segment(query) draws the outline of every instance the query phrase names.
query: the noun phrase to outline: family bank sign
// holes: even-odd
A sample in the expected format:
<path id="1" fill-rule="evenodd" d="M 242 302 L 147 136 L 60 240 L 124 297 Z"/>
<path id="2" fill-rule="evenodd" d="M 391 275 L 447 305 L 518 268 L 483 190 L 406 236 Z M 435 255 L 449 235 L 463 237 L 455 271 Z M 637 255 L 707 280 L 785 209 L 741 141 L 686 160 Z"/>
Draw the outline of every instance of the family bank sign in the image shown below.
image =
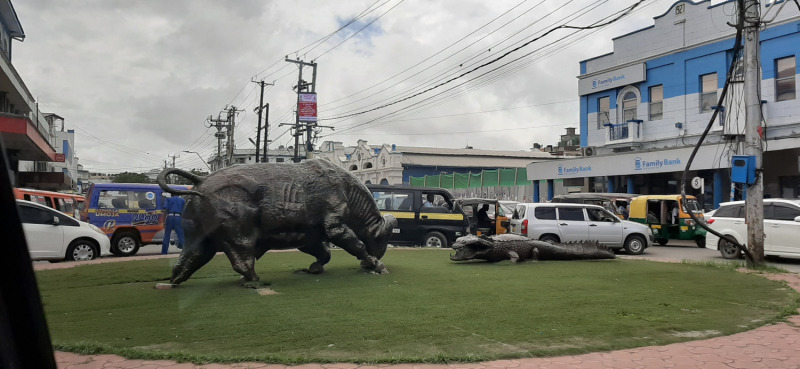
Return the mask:
<path id="1" fill-rule="evenodd" d="M 527 165 L 528 180 L 539 180 L 627 175 L 644 175 L 654 173 L 679 172 L 683 170 L 693 148 L 680 148 L 682 149 L 641 152 L 636 152 L 625 154 L 617 154 L 579 158 L 568 158 L 557 160 L 531 163 Z M 723 151 L 716 145 L 705 145 L 700 148 L 691 168 L 693 170 L 715 169 L 729 167 L 730 162 L 726 160 L 719 160 L 719 152 Z"/>
<path id="2" fill-rule="evenodd" d="M 579 95 L 583 96 L 589 94 L 614 88 L 625 86 L 633 83 L 640 82 L 645 80 L 645 64 L 641 63 L 614 70 L 579 77 Z"/>

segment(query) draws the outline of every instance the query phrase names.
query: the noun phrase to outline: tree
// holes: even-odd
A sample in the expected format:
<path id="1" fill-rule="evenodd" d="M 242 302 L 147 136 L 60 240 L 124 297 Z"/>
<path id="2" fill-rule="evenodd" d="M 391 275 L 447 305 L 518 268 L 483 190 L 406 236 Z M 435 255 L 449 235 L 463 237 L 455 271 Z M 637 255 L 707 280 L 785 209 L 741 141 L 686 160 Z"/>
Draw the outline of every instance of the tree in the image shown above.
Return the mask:
<path id="1" fill-rule="evenodd" d="M 123 172 L 115 176 L 113 180 L 114 183 L 150 183 L 150 181 L 146 174 L 140 173 L 127 172 Z"/>
<path id="2" fill-rule="evenodd" d="M 175 183 L 175 184 L 180 185 L 194 185 L 194 183 L 187 179 L 177 175 L 173 176 L 170 176 L 176 178 Z M 209 173 L 201 170 L 199 169 L 191 169 L 190 172 L 195 175 L 203 177 L 209 175 Z"/>

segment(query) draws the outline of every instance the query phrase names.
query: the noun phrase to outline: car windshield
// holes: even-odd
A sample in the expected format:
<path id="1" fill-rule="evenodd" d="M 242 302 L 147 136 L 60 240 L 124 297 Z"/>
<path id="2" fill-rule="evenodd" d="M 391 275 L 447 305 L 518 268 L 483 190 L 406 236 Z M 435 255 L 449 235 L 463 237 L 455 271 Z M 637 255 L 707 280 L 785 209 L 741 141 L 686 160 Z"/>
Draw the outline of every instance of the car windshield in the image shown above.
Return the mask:
<path id="1" fill-rule="evenodd" d="M 699 205 L 698 201 L 695 199 L 687 198 L 686 202 L 686 206 L 683 211 L 687 211 L 686 207 L 690 211 L 694 213 L 698 213 L 702 212 Z"/>

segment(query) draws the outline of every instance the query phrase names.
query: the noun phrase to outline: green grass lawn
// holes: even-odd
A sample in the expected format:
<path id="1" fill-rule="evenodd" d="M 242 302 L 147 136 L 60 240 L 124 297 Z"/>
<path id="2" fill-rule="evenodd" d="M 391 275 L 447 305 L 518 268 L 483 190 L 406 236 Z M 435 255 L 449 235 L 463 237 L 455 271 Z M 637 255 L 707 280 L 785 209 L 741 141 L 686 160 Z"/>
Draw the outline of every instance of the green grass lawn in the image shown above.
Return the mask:
<path id="1" fill-rule="evenodd" d="M 541 262 L 517 264 L 452 263 L 446 250 L 390 250 L 383 259 L 391 273 L 386 275 L 360 274 L 356 258 L 337 250 L 323 275 L 296 274 L 292 271 L 307 267 L 314 258 L 298 252 L 268 254 L 256 265 L 260 276 L 279 294 L 264 296 L 236 284 L 238 277 L 221 254 L 176 290 L 155 290 L 155 284 L 168 278 L 175 258 L 104 264 L 41 272 L 37 275 L 53 340 L 61 350 L 89 353 L 115 353 L 134 358 L 166 358 L 199 362 L 256 360 L 286 363 L 345 361 L 357 362 L 431 362 L 464 361 L 579 353 L 694 340 L 690 335 L 728 335 L 783 318 L 798 308 L 798 294 L 783 284 L 755 276 L 707 266 L 624 260 L 585 262 Z"/>

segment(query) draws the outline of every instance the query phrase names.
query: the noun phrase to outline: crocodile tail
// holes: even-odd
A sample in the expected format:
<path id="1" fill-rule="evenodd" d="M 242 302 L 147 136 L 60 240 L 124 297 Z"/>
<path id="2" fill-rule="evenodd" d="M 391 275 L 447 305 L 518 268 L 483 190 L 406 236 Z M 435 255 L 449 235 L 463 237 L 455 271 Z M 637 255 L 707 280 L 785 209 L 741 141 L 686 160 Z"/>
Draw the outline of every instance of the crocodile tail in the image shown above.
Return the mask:
<path id="1" fill-rule="evenodd" d="M 615 257 L 614 252 L 606 246 L 595 240 L 591 240 L 585 241 L 570 242 L 559 244 L 571 254 L 576 255 L 591 255 L 595 258 L 605 258 L 614 259 Z"/>
<path id="2" fill-rule="evenodd" d="M 174 195 L 194 195 L 203 197 L 203 194 L 194 190 L 184 190 L 171 188 L 166 182 L 167 175 L 176 174 L 191 181 L 196 186 L 202 183 L 205 178 L 184 170 L 176 168 L 166 168 L 160 172 L 157 178 L 157 182 L 162 190 Z"/>

